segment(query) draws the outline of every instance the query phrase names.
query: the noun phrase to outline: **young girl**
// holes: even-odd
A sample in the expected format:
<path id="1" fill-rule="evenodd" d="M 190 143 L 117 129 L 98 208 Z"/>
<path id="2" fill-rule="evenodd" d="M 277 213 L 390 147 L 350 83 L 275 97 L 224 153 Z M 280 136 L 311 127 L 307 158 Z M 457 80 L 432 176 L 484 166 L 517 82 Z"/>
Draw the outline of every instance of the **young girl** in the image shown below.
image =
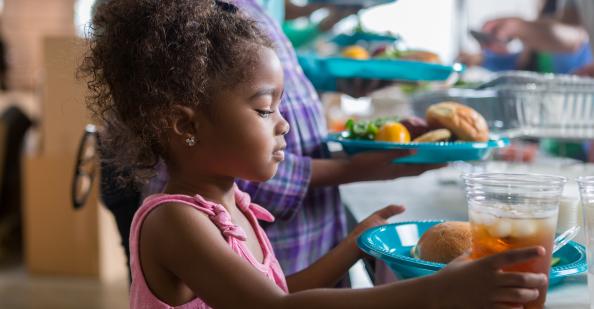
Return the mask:
<path id="1" fill-rule="evenodd" d="M 399 306 L 403 308 L 447 307 L 456 308 L 512 307 L 538 297 L 538 288 L 546 285 L 546 276 L 539 274 L 500 272 L 501 267 L 544 255 L 543 248 L 516 250 L 475 261 L 460 258 L 435 275 L 367 289 L 330 289 L 362 254 L 356 247 L 356 239 L 363 230 L 386 222 L 387 218 L 403 211 L 403 207 L 389 206 L 377 212 L 363 222 L 340 244 L 310 267 L 285 279 L 266 236 L 256 220 L 273 221 L 273 217 L 234 185 L 237 178 L 263 182 L 272 177 L 284 155 L 284 136 L 289 130 L 288 122 L 277 112 L 283 92 L 283 70 L 270 42 L 252 21 L 242 15 L 234 5 L 222 1 L 192 0 L 117 0 L 100 6 L 93 23 L 97 28 L 91 42 L 91 51 L 81 69 L 88 74 L 91 93 L 89 108 L 109 129 L 101 141 L 116 154 L 115 160 L 122 168 L 132 166 L 143 176 L 162 158 L 166 164 L 170 178 L 164 193 L 148 197 L 135 215 L 130 236 L 132 283 L 130 299 L 132 308 L 379 308 Z"/>

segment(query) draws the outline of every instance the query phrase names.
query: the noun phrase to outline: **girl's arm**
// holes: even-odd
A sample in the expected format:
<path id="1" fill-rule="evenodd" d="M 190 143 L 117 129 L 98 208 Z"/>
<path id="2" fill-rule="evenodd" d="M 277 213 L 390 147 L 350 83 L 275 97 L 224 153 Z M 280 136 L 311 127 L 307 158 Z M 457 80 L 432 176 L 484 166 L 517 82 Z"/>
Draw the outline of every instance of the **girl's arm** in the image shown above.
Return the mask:
<path id="1" fill-rule="evenodd" d="M 221 236 L 219 229 L 203 214 L 188 206 L 169 204 L 161 206 L 150 213 L 143 224 L 141 232 L 142 245 L 138 254 L 147 260 L 142 260 L 144 275 L 151 290 L 162 300 L 168 300 L 158 293 L 168 288 L 159 286 L 162 282 L 150 282 L 151 273 L 146 266 L 153 261 L 165 271 L 178 278 L 196 294 L 213 308 L 349 308 L 392 308 L 397 304 L 407 308 L 422 308 L 429 307 L 419 292 L 433 290 L 431 280 L 424 279 L 412 280 L 396 284 L 399 288 L 387 286 L 379 288 L 354 290 L 350 289 L 316 289 L 290 294 L 286 294 L 270 280 L 230 249 L 226 241 Z"/>
<path id="2" fill-rule="evenodd" d="M 292 293 L 299 291 L 316 288 L 333 287 L 345 274 L 354 263 L 363 256 L 363 252 L 359 250 L 356 242 L 361 233 L 369 228 L 387 223 L 387 219 L 404 211 L 404 207 L 394 205 L 390 205 L 375 212 L 355 227 L 349 235 L 333 249 L 309 267 L 299 272 L 287 277 L 287 281 L 289 289 Z"/>
<path id="3" fill-rule="evenodd" d="M 151 291 L 164 300 L 160 292 L 172 288 L 160 286 L 164 282 L 150 279 L 152 274 L 145 265 L 154 262 L 162 272 L 171 274 L 212 307 L 219 308 L 346 308 L 428 308 L 441 307 L 474 308 L 493 306 L 493 302 L 524 303 L 535 298 L 537 292 L 534 287 L 546 286 L 546 275 L 503 273 L 498 270 L 504 265 L 516 263 L 545 254 L 543 248 L 516 250 L 473 262 L 459 262 L 434 276 L 428 276 L 367 289 L 316 289 L 286 294 L 271 281 L 231 250 L 219 231 L 205 215 L 188 206 L 171 204 L 159 207 L 148 215 L 142 227 L 140 252 L 144 274 Z M 471 286 L 474 291 L 469 294 Z"/>
<path id="4" fill-rule="evenodd" d="M 361 251 L 357 248 L 355 240 L 349 237 L 347 238 L 309 267 L 303 270 L 288 276 L 286 280 L 291 293 L 316 288 L 329 288 L 335 286 L 338 281 L 346 274 L 348 270 L 358 259 L 362 257 Z"/>

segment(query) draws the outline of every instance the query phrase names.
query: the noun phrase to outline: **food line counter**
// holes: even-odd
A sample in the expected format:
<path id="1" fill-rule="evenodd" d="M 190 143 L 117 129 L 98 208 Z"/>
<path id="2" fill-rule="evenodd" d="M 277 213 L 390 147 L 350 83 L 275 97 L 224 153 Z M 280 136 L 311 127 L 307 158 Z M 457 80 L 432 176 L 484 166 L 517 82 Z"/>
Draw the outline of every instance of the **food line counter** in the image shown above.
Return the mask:
<path id="1" fill-rule="evenodd" d="M 428 172 L 420 176 L 403 178 L 390 181 L 358 183 L 343 185 L 340 188 L 343 200 L 357 221 L 361 221 L 375 211 L 389 204 L 398 204 L 406 206 L 405 212 L 392 218 L 389 222 L 435 219 L 467 221 L 468 217 L 466 198 L 459 177 L 463 169 L 458 166 L 452 165 L 440 170 Z M 564 195 L 579 199 L 574 178 L 583 175 L 594 175 L 594 165 L 574 164 L 568 166 L 564 160 L 549 159 L 548 161 L 533 165 L 509 164 L 494 162 L 488 162 L 481 165 L 479 170 L 490 171 L 553 174 L 568 177 L 570 181 L 566 187 Z M 547 308 L 572 309 L 589 308 L 589 298 L 587 288 L 586 273 L 566 278 L 563 283 L 550 289 L 547 296 Z M 577 241 L 582 241 L 579 234 Z"/>

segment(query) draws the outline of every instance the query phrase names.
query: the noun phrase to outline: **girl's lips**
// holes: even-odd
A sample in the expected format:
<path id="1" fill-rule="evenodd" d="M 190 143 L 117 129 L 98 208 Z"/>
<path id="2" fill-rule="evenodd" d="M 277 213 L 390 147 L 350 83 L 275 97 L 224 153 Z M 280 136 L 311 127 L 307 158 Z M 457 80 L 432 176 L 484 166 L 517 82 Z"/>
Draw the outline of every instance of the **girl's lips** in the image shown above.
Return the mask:
<path id="1" fill-rule="evenodd" d="M 280 150 L 275 150 L 273 153 L 273 159 L 280 162 L 281 161 L 283 161 L 285 157 L 285 153 L 283 149 L 278 149 Z"/>

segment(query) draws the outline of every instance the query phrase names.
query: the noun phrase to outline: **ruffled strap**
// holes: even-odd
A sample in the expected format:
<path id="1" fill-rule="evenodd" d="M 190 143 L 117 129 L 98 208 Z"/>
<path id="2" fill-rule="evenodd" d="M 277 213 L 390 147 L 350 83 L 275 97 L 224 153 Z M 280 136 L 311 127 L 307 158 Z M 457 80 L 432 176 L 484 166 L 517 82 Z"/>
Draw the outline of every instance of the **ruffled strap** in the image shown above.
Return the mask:
<path id="1" fill-rule="evenodd" d="M 256 218 L 263 221 L 268 222 L 274 222 L 275 218 L 269 211 L 262 207 L 256 204 L 252 203 L 250 205 L 250 209 Z"/>
<path id="2" fill-rule="evenodd" d="M 220 229 L 222 233 L 225 238 L 232 237 L 242 241 L 246 241 L 247 237 L 244 231 L 238 226 L 233 223 L 229 214 L 227 210 L 221 205 L 207 201 L 199 195 L 196 195 L 193 197 L 199 209 L 206 213 L 214 224 Z"/>
<path id="3" fill-rule="evenodd" d="M 267 222 L 274 222 L 275 218 L 269 211 L 262 207 L 256 204 L 252 203 L 249 194 L 245 193 L 240 190 L 235 185 L 235 197 L 236 203 L 240 209 L 245 212 L 249 211 L 258 219 Z"/>

